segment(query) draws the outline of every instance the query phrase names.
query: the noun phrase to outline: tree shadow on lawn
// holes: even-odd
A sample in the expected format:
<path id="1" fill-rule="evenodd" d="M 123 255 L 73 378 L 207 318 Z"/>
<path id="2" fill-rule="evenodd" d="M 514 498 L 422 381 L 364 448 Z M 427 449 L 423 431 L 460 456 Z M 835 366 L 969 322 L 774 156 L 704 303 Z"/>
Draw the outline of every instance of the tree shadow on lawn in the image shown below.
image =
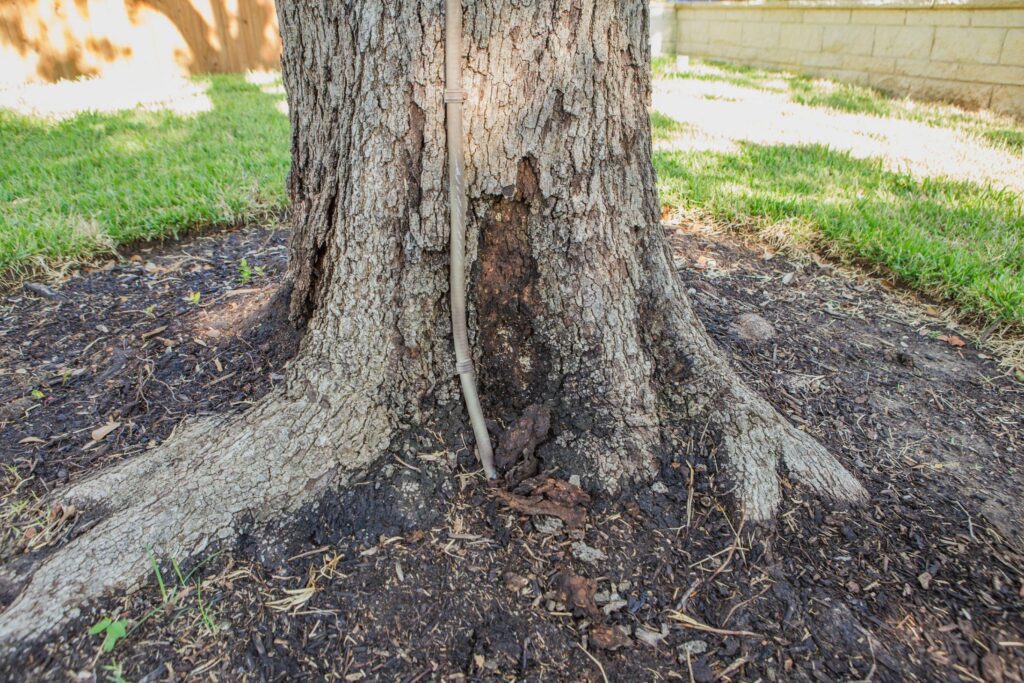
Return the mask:
<path id="1" fill-rule="evenodd" d="M 1014 193 L 965 181 L 914 178 L 910 174 L 887 170 L 880 160 L 855 158 L 851 154 L 819 145 L 760 145 L 743 142 L 736 152 L 655 151 L 654 162 L 658 173 L 662 202 L 677 207 L 698 208 L 722 220 L 762 228 L 783 226 L 790 241 L 808 245 L 839 259 L 883 270 L 914 289 L 955 302 L 967 318 L 1016 330 L 1024 329 L 1024 202 Z M 669 124 L 655 122 L 656 130 Z"/>
<path id="2" fill-rule="evenodd" d="M 244 75 L 202 77 L 207 105 L 196 113 L 183 115 L 167 109 L 138 108 L 110 113 L 84 112 L 58 122 L 0 110 L 0 272 L 67 260 L 79 260 L 135 240 L 175 236 L 194 226 L 242 221 L 285 204 L 284 180 L 289 164 L 289 125 L 279 92 L 247 81 Z"/>

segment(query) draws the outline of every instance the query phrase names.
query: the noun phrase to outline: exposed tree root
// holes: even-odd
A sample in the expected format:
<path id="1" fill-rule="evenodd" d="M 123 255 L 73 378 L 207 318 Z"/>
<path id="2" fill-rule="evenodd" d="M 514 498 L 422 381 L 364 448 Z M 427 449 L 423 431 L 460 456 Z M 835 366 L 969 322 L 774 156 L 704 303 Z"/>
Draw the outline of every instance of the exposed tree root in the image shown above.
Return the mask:
<path id="1" fill-rule="evenodd" d="M 867 492 L 839 461 L 811 436 L 792 426 L 773 407 L 738 380 L 730 390 L 730 403 L 716 414 L 714 418 L 727 456 L 731 474 L 738 486 L 734 496 L 745 519 L 751 522 L 765 522 L 773 517 L 781 501 L 780 464 L 796 479 L 824 497 L 837 501 L 853 503 L 866 500 Z"/>
<path id="2" fill-rule="evenodd" d="M 725 354 L 715 346 L 682 290 L 680 282 L 673 273 L 651 283 L 652 310 L 661 312 L 653 333 L 664 357 L 677 360 L 675 366 L 669 360 L 660 380 L 669 387 L 668 396 L 685 411 L 686 419 L 702 421 L 714 428 L 727 458 L 728 474 L 735 483 L 734 502 L 746 521 L 755 523 L 771 520 L 781 501 L 780 470 L 784 469 L 797 480 L 824 497 L 838 502 L 859 503 L 869 498 L 867 492 L 854 476 L 814 438 L 791 425 L 770 403 L 748 387 L 742 378 L 730 365 Z M 647 252 L 648 268 L 655 273 L 670 272 L 670 256 L 661 244 L 656 244 Z M 687 378 L 678 386 L 671 386 L 676 375 Z"/>
<path id="3" fill-rule="evenodd" d="M 181 560 L 198 555 L 214 543 L 233 540 L 243 520 L 266 522 L 296 510 L 330 486 L 343 485 L 387 448 L 395 416 L 379 401 L 380 388 L 370 381 L 362 392 L 340 387 L 320 374 L 318 387 L 303 377 L 315 376 L 309 364 L 292 368 L 289 390 L 271 394 L 245 413 L 201 420 L 183 426 L 163 445 L 61 491 L 57 499 L 101 520 L 92 528 L 48 555 L 25 581 L 19 596 L 0 617 L 0 652 L 8 656 L 24 643 L 45 637 L 79 614 L 80 605 L 111 592 L 136 589 L 150 571 L 147 549 L 159 557 Z M 687 321 L 689 338 L 679 337 L 688 353 L 690 382 L 678 388 L 689 407 L 687 420 L 700 416 L 709 421 L 724 448 L 736 487 L 735 500 L 748 522 L 769 521 L 780 503 L 779 465 L 820 494 L 841 501 L 863 501 L 867 493 L 842 465 L 810 436 L 793 427 L 764 400 L 748 388 L 711 345 L 697 321 Z M 625 480 L 649 480 L 656 475 L 654 452 L 662 424 L 654 416 L 642 412 L 609 437 L 599 439 L 583 430 L 554 457 L 570 470 L 598 475 L 593 483 L 612 492 Z"/>
<path id="4" fill-rule="evenodd" d="M 233 539 L 243 517 L 262 522 L 297 509 L 326 487 L 343 483 L 384 449 L 387 441 L 386 416 L 369 402 L 349 399 L 342 414 L 306 397 L 290 399 L 274 393 L 245 414 L 205 419 L 183 426 L 166 444 L 71 487 L 59 495 L 61 501 L 72 503 L 86 514 L 99 512 L 107 515 L 91 529 L 55 551 L 39 564 L 16 600 L 0 617 L 0 652 L 8 656 L 22 644 L 45 637 L 79 613 L 79 606 L 110 591 L 134 590 L 150 571 L 147 548 L 159 557 L 181 560 L 200 554 L 213 543 Z"/>
<path id="5" fill-rule="evenodd" d="M 342 485 L 386 448 L 389 433 L 387 413 L 370 401 L 348 400 L 342 412 L 306 395 L 288 398 L 280 393 L 268 397 L 245 414 L 204 419 L 182 427 L 166 444 L 68 488 L 58 499 L 90 514 L 106 515 L 98 524 L 51 554 L 37 566 L 18 597 L 0 617 L 0 654 L 10 655 L 22 644 L 43 638 L 79 614 L 79 606 L 108 592 L 134 590 L 151 571 L 147 549 L 159 557 L 181 560 L 199 555 L 213 543 L 233 540 L 243 519 L 265 522 L 295 510 L 330 486 Z M 794 428 L 737 378 L 720 369 L 713 377 L 733 377 L 706 406 L 726 452 L 737 484 L 736 501 L 749 521 L 769 520 L 780 502 L 779 463 L 817 492 L 837 500 L 856 501 L 867 496 L 860 484 L 813 438 Z M 635 474 L 650 479 L 645 457 L 632 460 Z M 615 489 L 621 477 L 607 476 L 607 487 Z M 601 463 L 605 449 L 591 454 L 594 463 Z"/>

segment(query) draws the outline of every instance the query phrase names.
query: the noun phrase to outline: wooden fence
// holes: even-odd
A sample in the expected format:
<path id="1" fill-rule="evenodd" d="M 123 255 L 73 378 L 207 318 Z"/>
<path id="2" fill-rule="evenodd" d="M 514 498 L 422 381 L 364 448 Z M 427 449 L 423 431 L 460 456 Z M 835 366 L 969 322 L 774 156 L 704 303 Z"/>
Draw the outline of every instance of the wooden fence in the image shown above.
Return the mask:
<path id="1" fill-rule="evenodd" d="M 0 83 L 50 82 L 67 78 L 106 75 L 124 68 L 154 78 L 175 73 L 233 72 L 279 68 L 280 38 L 273 0 L 0 0 Z"/>

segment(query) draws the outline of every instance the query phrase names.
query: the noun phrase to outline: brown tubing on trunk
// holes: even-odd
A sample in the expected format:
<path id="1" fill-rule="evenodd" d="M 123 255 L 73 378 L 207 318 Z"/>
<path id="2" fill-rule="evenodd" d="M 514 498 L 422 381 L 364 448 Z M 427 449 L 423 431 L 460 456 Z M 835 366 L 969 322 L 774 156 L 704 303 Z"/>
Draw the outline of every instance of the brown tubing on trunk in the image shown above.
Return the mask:
<path id="1" fill-rule="evenodd" d="M 450 251 L 450 289 L 452 322 L 457 371 L 459 375 L 467 409 L 476 440 L 479 457 L 487 478 L 493 479 L 497 476 L 493 461 L 493 452 L 478 395 L 467 331 L 466 312 L 465 256 L 465 217 L 467 205 L 464 175 L 463 125 L 463 103 L 466 95 L 462 87 L 462 0 L 446 0 L 445 64 L 446 68 L 446 88 L 444 97 L 447 117 L 447 145 L 449 165 Z"/>

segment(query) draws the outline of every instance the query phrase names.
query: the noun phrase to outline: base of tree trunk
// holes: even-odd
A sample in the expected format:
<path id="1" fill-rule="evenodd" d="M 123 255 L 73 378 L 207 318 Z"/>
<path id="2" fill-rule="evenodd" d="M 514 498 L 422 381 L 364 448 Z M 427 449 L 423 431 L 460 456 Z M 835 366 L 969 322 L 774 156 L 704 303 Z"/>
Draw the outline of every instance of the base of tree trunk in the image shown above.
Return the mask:
<path id="1" fill-rule="evenodd" d="M 693 314 L 664 239 L 651 154 L 649 25 L 647 3 L 588 2 L 465 3 L 466 120 L 466 242 L 469 316 L 485 407 L 511 424 L 532 404 L 551 410 L 552 433 L 547 442 L 510 450 L 508 467 L 556 468 L 566 476 L 577 474 L 590 492 L 616 492 L 653 481 L 675 449 L 705 447 L 704 436 L 717 447 L 735 506 L 749 524 L 770 519 L 780 500 L 779 472 L 783 468 L 821 495 L 840 501 L 861 501 L 865 490 L 814 439 L 793 427 L 741 381 Z M 263 399 L 245 414 L 199 421 L 183 427 L 163 445 L 63 491 L 55 498 L 97 522 L 12 583 L 25 587 L 0 618 L 0 638 L 7 649 L 50 632 L 76 614 L 79 605 L 108 591 L 132 589 L 150 570 L 146 551 L 181 560 L 236 535 L 244 520 L 270 521 L 370 471 L 404 430 L 461 407 L 451 347 L 448 223 L 441 2 L 393 3 L 280 0 L 277 5 L 284 46 L 283 65 L 293 139 L 289 192 L 293 216 L 289 278 L 291 316 L 308 324 L 299 353 L 289 367 L 284 389 Z M 424 494 L 419 504 L 428 509 L 437 501 Z"/>

